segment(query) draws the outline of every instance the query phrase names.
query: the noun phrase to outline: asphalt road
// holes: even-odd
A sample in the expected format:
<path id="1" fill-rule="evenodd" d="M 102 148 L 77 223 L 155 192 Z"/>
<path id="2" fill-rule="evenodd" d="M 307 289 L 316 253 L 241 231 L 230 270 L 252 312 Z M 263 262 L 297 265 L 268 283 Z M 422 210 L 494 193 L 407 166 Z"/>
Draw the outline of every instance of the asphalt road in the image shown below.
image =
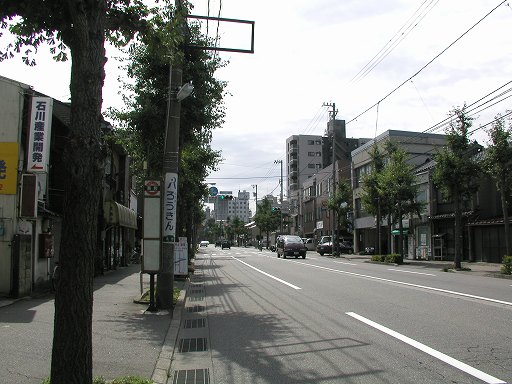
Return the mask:
<path id="1" fill-rule="evenodd" d="M 208 246 L 196 262 L 204 275 L 210 337 L 209 343 L 212 367 L 211 378 L 214 383 L 495 383 L 512 382 L 512 280 L 448 273 L 437 270 L 420 269 L 413 266 L 391 266 L 323 257 L 311 251 L 306 259 L 278 259 L 275 253 L 249 248 L 220 249 Z"/>

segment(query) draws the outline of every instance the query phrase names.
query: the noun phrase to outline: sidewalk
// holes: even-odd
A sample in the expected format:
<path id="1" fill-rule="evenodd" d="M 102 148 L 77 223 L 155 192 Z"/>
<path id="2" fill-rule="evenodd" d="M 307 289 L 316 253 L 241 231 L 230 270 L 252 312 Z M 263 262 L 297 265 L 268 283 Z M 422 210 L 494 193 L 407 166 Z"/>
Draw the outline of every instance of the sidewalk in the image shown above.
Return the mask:
<path id="1" fill-rule="evenodd" d="M 134 303 L 140 296 L 140 265 L 130 265 L 94 278 L 93 327 L 92 331 L 93 353 L 93 377 L 103 376 L 106 380 L 130 375 L 151 378 L 155 370 L 155 364 L 167 349 L 166 337 L 176 322 L 172 318 L 170 311 L 163 310 L 155 313 L 146 312 L 148 305 Z M 16 300 L 2 298 L 0 302 L 0 322 L 4 325 L 2 329 L 2 352 L 3 360 L 0 366 L 0 381 L 4 384 L 17 384 L 21 382 L 28 384 L 41 384 L 42 380 L 49 375 L 51 364 L 51 354 L 54 319 L 54 295 L 49 293 Z M 143 278 L 143 291 L 149 288 L 149 275 L 145 274 Z M 28 361 L 26 351 L 33 351 Z"/>

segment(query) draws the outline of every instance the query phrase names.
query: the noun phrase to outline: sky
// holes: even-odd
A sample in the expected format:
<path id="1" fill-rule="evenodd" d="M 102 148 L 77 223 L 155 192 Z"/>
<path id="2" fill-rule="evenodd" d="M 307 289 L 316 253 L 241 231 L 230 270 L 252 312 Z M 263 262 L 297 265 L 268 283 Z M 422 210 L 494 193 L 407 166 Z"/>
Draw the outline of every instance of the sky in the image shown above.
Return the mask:
<path id="1" fill-rule="evenodd" d="M 336 103 L 337 118 L 347 122 L 347 138 L 372 138 L 390 129 L 420 132 L 433 128 L 445 119 L 452 108 L 468 104 L 474 119 L 472 137 L 484 145 L 488 142 L 485 126 L 499 113 L 503 114 L 512 109 L 512 98 L 508 100 L 512 78 L 512 6 L 508 0 L 388 0 L 372 1 L 346 0 L 282 0 L 278 1 L 218 0 L 193 0 L 192 14 L 255 21 L 254 54 L 219 52 L 219 56 L 230 63 L 215 74 L 217 78 L 228 82 L 225 104 L 227 113 L 224 126 L 213 133 L 212 148 L 222 151 L 223 160 L 218 171 L 211 174 L 205 182 L 214 184 L 220 191 L 255 191 L 254 185 L 258 185 L 258 199 L 269 193 L 279 197 L 281 172 L 279 160 L 283 160 L 283 179 L 286 193 L 286 139 L 292 135 L 306 134 L 322 135 L 325 131 L 331 108 L 323 105 Z M 36 68 L 26 68 L 19 58 L 0 62 L 0 75 L 31 85 L 37 90 L 62 101 L 69 100 L 69 64 L 54 63 L 41 51 Z M 250 26 L 209 22 L 208 36 L 219 36 L 219 47 L 248 49 L 250 45 Z M 116 52 L 108 50 L 103 107 L 121 106 L 118 77 L 123 75 L 115 59 Z M 444 133 L 440 127 L 433 133 Z"/>

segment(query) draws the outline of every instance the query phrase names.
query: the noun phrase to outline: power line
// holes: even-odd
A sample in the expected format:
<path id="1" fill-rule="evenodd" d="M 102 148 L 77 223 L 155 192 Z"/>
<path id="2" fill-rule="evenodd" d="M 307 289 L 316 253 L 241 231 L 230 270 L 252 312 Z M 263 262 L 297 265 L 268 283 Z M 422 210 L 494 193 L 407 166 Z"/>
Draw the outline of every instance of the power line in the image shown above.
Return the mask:
<path id="1" fill-rule="evenodd" d="M 398 90 L 405 84 L 411 80 L 419 74 L 432 63 L 449 49 L 466 35 L 479 24 L 491 14 L 498 8 L 509 0 L 503 0 L 483 17 L 474 24 L 460 36 L 439 53 L 422 67 L 414 74 L 395 88 L 385 96 L 376 103 L 371 106 L 346 123 L 348 124 L 356 120 L 361 116 L 365 114 Z"/>
<path id="2" fill-rule="evenodd" d="M 355 82 L 364 78 L 394 50 L 425 17 L 439 1 L 438 0 L 432 5 L 435 0 L 431 0 L 424 10 L 420 10 L 428 0 L 425 0 L 407 21 L 375 56 L 351 79 L 351 82 Z M 414 20 L 410 20 L 418 13 Z"/>

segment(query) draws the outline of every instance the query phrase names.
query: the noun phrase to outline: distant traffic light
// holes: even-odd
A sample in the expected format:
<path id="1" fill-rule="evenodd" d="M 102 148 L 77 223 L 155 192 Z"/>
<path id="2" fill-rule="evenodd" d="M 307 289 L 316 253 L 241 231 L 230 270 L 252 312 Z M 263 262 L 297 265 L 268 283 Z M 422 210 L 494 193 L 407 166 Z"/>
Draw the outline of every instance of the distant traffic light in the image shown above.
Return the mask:
<path id="1" fill-rule="evenodd" d="M 218 195 L 219 197 L 219 199 L 224 200 L 233 200 L 233 196 L 231 195 Z"/>

